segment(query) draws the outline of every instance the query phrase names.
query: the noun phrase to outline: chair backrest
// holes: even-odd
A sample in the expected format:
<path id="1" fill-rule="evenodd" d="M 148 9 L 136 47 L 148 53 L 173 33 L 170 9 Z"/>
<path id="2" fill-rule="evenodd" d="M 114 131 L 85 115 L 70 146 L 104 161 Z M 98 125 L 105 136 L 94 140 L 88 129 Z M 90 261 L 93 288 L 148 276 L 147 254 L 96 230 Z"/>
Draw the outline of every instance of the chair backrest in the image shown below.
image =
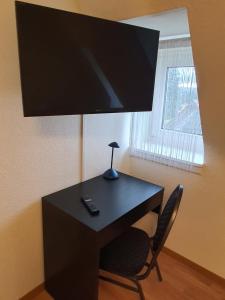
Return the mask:
<path id="1" fill-rule="evenodd" d="M 167 238 L 175 220 L 183 193 L 183 187 L 182 185 L 178 185 L 172 193 L 169 198 L 160 216 L 158 222 L 156 232 L 153 238 L 153 243 L 152 248 L 155 254 L 156 258 L 164 245 Z"/>

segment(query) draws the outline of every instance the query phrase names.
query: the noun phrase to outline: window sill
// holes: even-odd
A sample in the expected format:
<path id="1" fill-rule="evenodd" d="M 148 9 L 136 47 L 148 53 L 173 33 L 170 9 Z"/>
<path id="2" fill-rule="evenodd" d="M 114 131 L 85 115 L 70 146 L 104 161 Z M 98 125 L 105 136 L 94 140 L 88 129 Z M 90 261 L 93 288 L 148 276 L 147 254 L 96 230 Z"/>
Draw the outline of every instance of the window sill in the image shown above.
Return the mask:
<path id="1" fill-rule="evenodd" d="M 201 174 L 204 166 L 204 164 L 200 164 L 188 161 L 180 160 L 181 159 L 170 158 L 164 155 L 161 155 L 144 150 L 139 149 L 135 149 L 130 147 L 129 152 L 130 156 L 135 157 L 142 159 L 147 160 L 171 167 L 179 169 L 197 174 Z"/>

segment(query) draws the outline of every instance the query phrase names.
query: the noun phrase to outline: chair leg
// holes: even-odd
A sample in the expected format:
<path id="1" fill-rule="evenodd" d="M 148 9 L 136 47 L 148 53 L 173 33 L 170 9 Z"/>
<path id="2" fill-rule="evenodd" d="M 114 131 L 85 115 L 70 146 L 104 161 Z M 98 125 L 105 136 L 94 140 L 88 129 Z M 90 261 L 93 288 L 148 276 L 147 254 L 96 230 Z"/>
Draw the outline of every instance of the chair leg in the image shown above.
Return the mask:
<path id="1" fill-rule="evenodd" d="M 157 261 L 156 260 L 155 264 L 157 275 L 160 282 L 163 280 L 160 270 L 159 266 Z"/>
<path id="2" fill-rule="evenodd" d="M 122 287 L 130 290 L 135 292 L 139 294 L 140 298 L 140 300 L 145 300 L 144 294 L 142 289 L 141 285 L 138 280 L 132 277 L 128 277 L 122 276 L 123 277 L 133 282 L 136 286 L 136 287 L 131 286 L 116 280 L 111 278 L 100 275 L 99 278 L 103 280 Z M 118 275 L 120 276 L 122 275 Z"/>
<path id="3" fill-rule="evenodd" d="M 124 288 L 128 289 L 137 293 L 139 293 L 139 290 L 137 286 L 137 288 L 121 282 L 117 280 L 107 277 L 100 275 L 99 278 L 110 283 L 117 285 Z M 137 285 L 135 280 L 125 277 L 123 277 L 130 280 L 136 284 Z"/>
<path id="4" fill-rule="evenodd" d="M 138 294 L 139 292 L 140 298 L 141 300 L 145 300 L 145 299 L 142 287 L 140 283 L 139 284 L 138 280 L 136 280 L 134 281 L 138 289 Z"/>

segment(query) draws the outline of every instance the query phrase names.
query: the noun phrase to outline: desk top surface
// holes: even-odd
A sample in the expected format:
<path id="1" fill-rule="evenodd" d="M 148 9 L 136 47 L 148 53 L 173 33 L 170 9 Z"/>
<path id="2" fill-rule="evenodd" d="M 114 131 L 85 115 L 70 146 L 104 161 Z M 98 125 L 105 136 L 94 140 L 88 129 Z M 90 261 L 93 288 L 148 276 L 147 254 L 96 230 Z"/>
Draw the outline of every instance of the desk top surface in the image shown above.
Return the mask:
<path id="1" fill-rule="evenodd" d="M 43 201 L 46 201 L 57 207 L 66 213 L 95 231 L 100 231 L 133 209 L 157 194 L 163 192 L 163 187 L 142 180 L 119 172 L 120 176 L 119 179 L 113 180 L 107 180 L 102 177 L 102 175 L 96 177 L 43 197 Z M 81 196 L 88 196 L 94 200 L 95 204 L 100 211 L 100 214 L 96 216 L 91 216 L 84 206 L 81 201 Z"/>

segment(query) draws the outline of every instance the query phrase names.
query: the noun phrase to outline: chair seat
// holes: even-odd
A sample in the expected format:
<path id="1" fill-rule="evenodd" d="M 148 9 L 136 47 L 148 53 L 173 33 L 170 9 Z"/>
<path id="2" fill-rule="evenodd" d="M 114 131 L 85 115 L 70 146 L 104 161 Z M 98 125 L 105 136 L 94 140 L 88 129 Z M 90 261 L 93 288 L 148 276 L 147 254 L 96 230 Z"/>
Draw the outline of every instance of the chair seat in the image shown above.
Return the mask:
<path id="1" fill-rule="evenodd" d="M 101 250 L 100 263 L 100 268 L 107 271 L 118 274 L 126 276 L 133 276 L 139 273 L 145 265 L 150 248 L 150 239 L 146 233 L 142 230 L 132 227 L 129 230 L 113 241 Z"/>

